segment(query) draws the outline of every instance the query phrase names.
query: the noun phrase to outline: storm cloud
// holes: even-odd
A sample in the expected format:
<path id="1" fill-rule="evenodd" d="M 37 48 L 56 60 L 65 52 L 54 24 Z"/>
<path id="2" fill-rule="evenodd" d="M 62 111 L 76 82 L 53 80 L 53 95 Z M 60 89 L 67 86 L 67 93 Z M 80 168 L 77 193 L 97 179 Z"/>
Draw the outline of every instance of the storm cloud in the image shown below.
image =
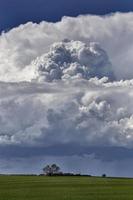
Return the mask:
<path id="1" fill-rule="evenodd" d="M 93 159 L 95 163 L 107 162 L 107 169 L 109 165 L 108 161 L 114 168 L 119 165 L 114 157 L 115 165 L 111 154 L 111 160 L 108 160 L 102 148 L 111 148 L 111 151 L 121 148 L 128 150 L 128 153 L 123 153 L 123 160 L 130 160 L 132 158 L 126 159 L 132 150 L 133 146 L 133 70 L 132 66 L 133 60 L 132 54 L 133 48 L 132 44 L 133 24 L 133 13 L 122 14 L 118 13 L 107 16 L 101 17 L 88 15 L 75 18 L 65 17 L 60 22 L 54 23 L 42 22 L 38 25 L 31 22 L 13 29 L 6 33 L 3 32 L 0 37 L 0 139 L 0 146 L 3 152 L 7 152 L 4 157 L 0 153 L 0 159 L 7 163 L 8 156 L 13 160 L 21 159 L 26 160 L 27 156 L 35 161 L 37 156 L 43 158 L 43 154 L 47 157 L 47 161 L 49 161 L 48 155 L 57 158 L 58 162 L 60 156 L 65 157 L 64 162 L 72 163 L 72 159 L 83 160 L 82 156 L 86 155 Z M 23 153 L 25 148 L 31 150 L 32 154 Z M 96 153 L 97 148 L 101 149 L 103 157 Z M 14 153 L 10 155 L 10 151 L 5 150 L 15 148 Z M 79 156 L 78 146 L 83 150 Z M 66 146 L 72 153 L 64 150 Z M 64 152 L 64 155 L 60 155 L 60 151 Z M 93 147 L 93 151 L 87 150 Z M 110 175 L 116 172 L 111 173 L 109 168 Z M 49 148 L 49 152 L 45 149 Z"/>

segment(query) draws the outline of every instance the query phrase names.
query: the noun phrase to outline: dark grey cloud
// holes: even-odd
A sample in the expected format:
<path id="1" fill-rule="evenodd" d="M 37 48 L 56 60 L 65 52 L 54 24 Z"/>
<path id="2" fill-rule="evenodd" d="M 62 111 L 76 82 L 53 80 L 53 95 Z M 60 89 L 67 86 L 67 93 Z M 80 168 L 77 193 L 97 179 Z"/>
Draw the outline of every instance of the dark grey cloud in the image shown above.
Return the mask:
<path id="1" fill-rule="evenodd" d="M 0 158 L 0 164 L 1 162 L 0 169 L 0 173 L 38 173 L 36 174 L 42 173 L 42 170 L 44 166 L 48 163 L 53 163 L 53 162 L 58 164 L 64 172 L 71 172 L 85 174 L 97 175 L 101 175 L 105 173 L 109 176 L 119 176 L 123 177 L 126 176 L 133 177 L 132 167 L 133 163 L 132 158 L 124 158 L 120 160 L 108 160 L 110 161 L 100 159 L 95 157 L 95 154 L 85 154 L 81 155 L 74 155 L 62 156 L 56 155 L 52 156 L 46 155 L 39 156 L 39 155 L 35 156 L 25 157 L 12 157 L 7 159 L 5 158 Z"/>

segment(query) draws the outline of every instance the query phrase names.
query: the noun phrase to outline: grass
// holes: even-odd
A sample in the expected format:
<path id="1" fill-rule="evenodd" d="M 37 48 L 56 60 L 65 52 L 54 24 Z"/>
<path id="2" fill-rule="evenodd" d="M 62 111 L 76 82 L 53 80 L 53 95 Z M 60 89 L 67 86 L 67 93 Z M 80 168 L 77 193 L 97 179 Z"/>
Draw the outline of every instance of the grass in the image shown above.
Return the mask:
<path id="1" fill-rule="evenodd" d="M 107 178 L 85 177 L 51 177 L 31 176 L 0 176 L 0 200 L 133 200 L 133 179 L 119 179 Z"/>

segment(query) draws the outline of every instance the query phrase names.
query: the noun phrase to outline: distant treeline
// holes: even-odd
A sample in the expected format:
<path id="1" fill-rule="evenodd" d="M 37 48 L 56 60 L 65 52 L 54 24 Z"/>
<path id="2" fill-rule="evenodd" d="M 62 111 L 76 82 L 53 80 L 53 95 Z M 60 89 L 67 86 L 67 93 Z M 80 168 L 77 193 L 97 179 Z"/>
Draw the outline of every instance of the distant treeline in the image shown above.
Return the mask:
<path id="1" fill-rule="evenodd" d="M 41 174 L 38 176 L 86 176 L 91 177 L 91 175 L 89 175 L 83 174 L 85 175 L 80 174 L 68 173 L 62 173 L 61 171 L 61 173 L 47 174 Z"/>

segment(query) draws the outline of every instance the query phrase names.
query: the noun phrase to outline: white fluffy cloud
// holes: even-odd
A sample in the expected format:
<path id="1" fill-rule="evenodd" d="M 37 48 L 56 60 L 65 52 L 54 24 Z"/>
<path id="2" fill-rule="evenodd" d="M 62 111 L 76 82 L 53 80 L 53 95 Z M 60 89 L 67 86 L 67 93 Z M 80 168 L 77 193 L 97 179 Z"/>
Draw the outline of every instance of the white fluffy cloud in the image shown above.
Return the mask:
<path id="1" fill-rule="evenodd" d="M 32 64 L 30 68 L 35 69 L 35 80 L 36 78 L 40 81 L 48 81 L 50 82 L 56 80 L 61 80 L 77 78 L 78 79 L 88 79 L 94 77 L 102 78 L 102 77 L 106 76 L 111 79 L 109 80 L 115 80 L 114 75 L 112 71 L 112 67 L 110 62 L 106 53 L 103 49 L 101 49 L 99 45 L 95 43 L 91 43 L 88 45 L 82 42 L 78 41 L 72 41 L 66 40 L 64 41 L 59 43 L 55 43 L 51 46 L 50 51 L 42 56 L 37 58 L 36 60 L 32 62 Z"/>
<path id="2" fill-rule="evenodd" d="M 133 70 L 132 66 L 133 60 L 132 54 L 133 50 L 132 42 L 133 26 L 133 13 L 122 14 L 117 13 L 112 15 L 103 17 L 95 16 L 80 16 L 76 18 L 64 17 L 61 22 L 55 23 L 41 22 L 40 24 L 28 23 L 13 29 L 6 33 L 2 33 L 0 37 L 0 128 L 0 144 L 5 145 L 10 144 L 15 145 L 46 146 L 50 146 L 58 144 L 66 144 L 73 143 L 85 145 L 103 145 L 132 147 L 133 137 L 133 105 L 132 101 L 133 93 Z M 103 75 L 112 79 L 116 76 L 116 82 L 111 82 Z M 66 40 L 61 42 L 65 38 L 69 38 L 70 41 Z M 119 79 L 132 79 L 123 81 Z M 91 42 L 97 42 L 101 45 L 96 44 Z M 97 79 L 91 77 L 97 76 Z"/>
<path id="3" fill-rule="evenodd" d="M 118 80 L 119 79 L 131 79 L 133 76 L 133 71 L 132 67 L 133 59 L 132 55 L 133 49 L 133 36 L 132 38 L 133 30 L 133 13 L 127 13 L 125 14 L 119 13 L 114 14 L 102 17 L 89 15 L 85 16 L 80 16 L 76 18 L 66 17 L 62 18 L 61 22 L 54 23 L 42 22 L 40 24 L 36 24 L 31 22 L 13 29 L 6 33 L 3 33 L 0 37 L 0 80 L 5 81 L 14 81 L 29 80 L 33 77 L 34 73 L 33 69 L 29 70 L 27 67 L 34 60 L 39 57 L 48 52 L 51 44 L 62 41 L 65 37 L 71 40 L 77 40 L 82 41 L 88 44 L 91 42 L 96 42 L 100 43 L 101 47 L 106 51 L 112 63 L 114 72 Z"/>

